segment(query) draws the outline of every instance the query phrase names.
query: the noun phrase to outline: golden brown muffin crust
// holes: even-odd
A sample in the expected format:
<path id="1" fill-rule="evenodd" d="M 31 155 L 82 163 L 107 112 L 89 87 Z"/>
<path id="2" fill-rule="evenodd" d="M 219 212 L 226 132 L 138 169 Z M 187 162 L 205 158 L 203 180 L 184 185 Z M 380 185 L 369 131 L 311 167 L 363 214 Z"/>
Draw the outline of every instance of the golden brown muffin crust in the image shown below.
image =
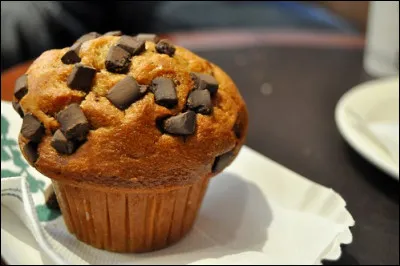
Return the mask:
<path id="1" fill-rule="evenodd" d="M 148 41 L 144 52 L 131 58 L 131 64 L 127 74 L 117 74 L 108 72 L 105 67 L 105 61 L 108 51 L 118 40 L 120 36 L 103 36 L 83 43 L 79 53 L 81 63 L 97 70 L 91 89 L 88 93 L 72 89 L 67 86 L 67 79 L 74 66 L 62 63 L 61 58 L 68 49 L 52 50 L 43 53 L 31 66 L 28 71 L 28 93 L 21 99 L 20 103 L 25 113 L 33 113 L 45 126 L 46 134 L 41 141 L 38 149 L 39 157 L 35 164 L 36 168 L 45 175 L 53 179 L 124 188 L 137 188 L 141 189 L 158 187 L 165 188 L 191 184 L 203 176 L 212 176 L 212 166 L 216 157 L 233 149 L 236 155 L 243 143 L 247 128 L 247 110 L 244 102 L 232 80 L 220 68 L 185 49 L 177 46 L 173 57 L 155 52 L 155 43 Z M 179 114 L 185 107 L 187 98 L 194 85 L 190 72 L 199 72 L 213 75 L 219 84 L 218 92 L 213 98 L 213 112 L 209 115 L 197 114 L 197 124 L 195 133 L 186 137 L 169 135 L 160 131 L 155 121 L 166 116 Z M 166 77 L 174 80 L 179 103 L 172 109 L 156 104 L 153 93 L 147 92 L 145 96 L 131 105 L 126 110 L 121 110 L 114 106 L 105 96 L 110 89 L 127 75 L 132 75 L 139 84 L 149 85 L 155 77 Z M 59 154 L 51 145 L 52 135 L 60 126 L 55 117 L 57 113 L 73 102 L 79 103 L 91 126 L 86 142 L 70 155 Z M 235 123 L 240 125 L 239 139 L 234 131 Z M 20 144 L 22 148 L 27 139 L 20 135 Z"/>

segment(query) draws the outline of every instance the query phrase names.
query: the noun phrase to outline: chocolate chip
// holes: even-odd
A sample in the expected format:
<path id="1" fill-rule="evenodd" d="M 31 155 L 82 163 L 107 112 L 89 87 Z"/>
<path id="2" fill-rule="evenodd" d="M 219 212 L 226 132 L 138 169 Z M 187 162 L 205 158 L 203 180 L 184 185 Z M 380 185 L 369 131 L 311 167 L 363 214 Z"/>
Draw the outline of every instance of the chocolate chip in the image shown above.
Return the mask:
<path id="1" fill-rule="evenodd" d="M 121 36 L 122 34 L 122 32 L 117 30 L 118 31 L 110 31 L 104 34 L 104 36 Z"/>
<path id="2" fill-rule="evenodd" d="M 26 143 L 23 149 L 25 155 L 27 160 L 32 164 L 34 164 L 37 160 L 39 156 L 38 151 L 38 143 L 36 143 L 31 141 L 27 143 Z"/>
<path id="3" fill-rule="evenodd" d="M 241 138 L 242 132 L 242 130 L 240 124 L 236 123 L 235 122 L 233 129 L 234 132 L 236 137 L 239 138 Z"/>
<path id="4" fill-rule="evenodd" d="M 15 98 L 19 100 L 25 96 L 27 94 L 28 90 L 27 75 L 25 74 L 21 76 L 16 80 L 14 90 L 14 94 Z"/>
<path id="5" fill-rule="evenodd" d="M 91 32 L 86 34 L 85 34 L 80 37 L 75 43 L 81 43 L 97 38 L 101 36 L 102 35 L 96 32 Z"/>
<path id="6" fill-rule="evenodd" d="M 100 36 L 100 34 L 96 32 L 91 32 L 89 33 L 84 35 L 79 38 L 62 57 L 61 60 L 64 64 L 73 64 L 78 63 L 82 60 L 79 56 L 79 52 L 82 44 L 86 41 L 88 41 L 96 38 Z"/>
<path id="7" fill-rule="evenodd" d="M 165 132 L 172 134 L 181 135 L 190 135 L 194 133 L 195 132 L 196 124 L 196 113 L 192 111 L 187 111 L 187 112 L 176 115 L 166 119 L 163 124 L 163 128 Z"/>
<path id="8" fill-rule="evenodd" d="M 52 184 L 50 183 L 46 189 L 45 189 L 44 193 L 45 203 L 48 208 L 53 209 L 59 209 L 59 206 L 55 192 Z"/>
<path id="9" fill-rule="evenodd" d="M 82 64 L 76 64 L 73 69 L 67 80 L 67 85 L 71 88 L 81 90 L 86 92 L 89 91 L 92 85 L 93 78 L 94 78 L 96 73 L 96 69 L 86 66 Z"/>
<path id="10" fill-rule="evenodd" d="M 40 142 L 40 141 L 43 136 L 45 132 L 45 130 L 43 124 L 34 116 L 30 113 L 29 113 L 24 116 L 22 125 L 21 130 L 21 134 L 26 138 L 34 142 Z"/>
<path id="11" fill-rule="evenodd" d="M 244 117 L 243 119 L 244 114 L 243 112 L 239 112 L 238 116 L 235 122 L 233 129 L 234 132 L 236 137 L 239 139 L 242 137 L 244 128 L 245 127 L 244 122 Z"/>
<path id="12" fill-rule="evenodd" d="M 208 74 L 202 73 L 193 72 L 192 71 L 191 76 L 194 81 L 194 83 L 195 89 L 199 89 L 201 90 L 206 89 L 210 91 L 211 95 L 214 95 L 217 91 L 219 86 L 217 80 L 212 76 Z"/>
<path id="13" fill-rule="evenodd" d="M 137 40 L 146 41 L 151 41 L 155 43 L 156 43 L 160 40 L 158 36 L 155 34 L 141 33 L 136 36 Z"/>
<path id="14" fill-rule="evenodd" d="M 130 53 L 118 46 L 112 46 L 109 51 L 105 62 L 106 69 L 110 72 L 115 73 L 124 73 L 128 71 L 130 64 L 130 57 L 131 57 Z"/>
<path id="15" fill-rule="evenodd" d="M 89 131 L 89 124 L 84 114 L 77 103 L 72 103 L 63 110 L 57 114 L 57 119 L 61 126 L 60 128 L 65 137 L 70 140 L 73 139 L 80 141 L 85 140 L 87 135 Z"/>
<path id="16" fill-rule="evenodd" d="M 193 90 L 189 95 L 187 102 L 187 104 L 188 108 L 198 113 L 205 114 L 210 114 L 212 111 L 212 105 L 210 93 L 208 90 Z"/>
<path id="17" fill-rule="evenodd" d="M 108 99 L 119 109 L 123 110 L 129 107 L 133 103 L 143 96 L 147 89 L 147 86 L 140 86 L 134 78 L 130 76 L 127 76 L 111 88 L 105 97 Z"/>
<path id="18" fill-rule="evenodd" d="M 125 35 L 118 40 L 118 41 L 116 45 L 122 48 L 128 52 L 133 56 L 134 55 L 138 55 L 144 51 L 145 49 L 145 43 L 146 42 L 137 40 L 136 38 Z"/>
<path id="19" fill-rule="evenodd" d="M 77 145 L 76 144 L 73 140 L 68 140 L 65 136 L 61 131 L 62 130 L 58 129 L 53 136 L 51 143 L 52 147 L 58 151 L 59 153 L 66 154 L 72 154 L 75 150 Z"/>
<path id="20" fill-rule="evenodd" d="M 158 77 L 153 80 L 151 85 L 151 89 L 155 96 L 155 100 L 157 104 L 170 108 L 174 107 L 178 102 L 177 94 L 176 93 L 175 86 L 172 80 L 167 78 L 162 77 Z"/>
<path id="21" fill-rule="evenodd" d="M 66 53 L 62 56 L 61 61 L 65 64 L 72 64 L 79 63 L 81 60 L 80 56 L 79 58 L 79 54 L 80 48 L 82 43 L 78 42 L 74 44 L 73 44 Z"/>
<path id="22" fill-rule="evenodd" d="M 168 56 L 172 57 L 174 55 L 175 51 L 176 50 L 174 46 L 170 44 L 167 40 L 161 40 L 157 43 L 156 48 L 156 50 L 158 53 L 170 55 Z"/>
<path id="23" fill-rule="evenodd" d="M 234 155 L 233 151 L 230 151 L 228 152 L 217 157 L 216 157 L 212 167 L 212 171 L 213 173 L 222 171 L 222 170 L 230 164 L 234 156 Z"/>
<path id="24" fill-rule="evenodd" d="M 20 116 L 22 118 L 24 117 L 24 113 L 20 104 L 17 102 L 13 100 L 12 103 L 12 105 L 14 109 Z"/>

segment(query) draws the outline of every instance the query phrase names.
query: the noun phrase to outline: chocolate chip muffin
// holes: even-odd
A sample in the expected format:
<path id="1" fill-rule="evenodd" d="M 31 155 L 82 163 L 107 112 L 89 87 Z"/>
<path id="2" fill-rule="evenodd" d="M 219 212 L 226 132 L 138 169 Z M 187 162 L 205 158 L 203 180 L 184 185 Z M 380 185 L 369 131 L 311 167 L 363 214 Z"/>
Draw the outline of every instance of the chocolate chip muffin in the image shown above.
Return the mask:
<path id="1" fill-rule="evenodd" d="M 181 239 L 192 227 L 210 178 L 219 173 L 232 162 L 243 144 L 247 129 L 248 119 L 246 106 L 235 85 L 228 75 L 215 65 L 189 51 L 153 34 L 123 35 L 118 30 L 101 35 L 94 32 L 82 36 L 69 48 L 44 52 L 16 82 L 13 106 L 23 119 L 19 140 L 21 151 L 32 166 L 51 179 L 67 227 L 78 239 L 97 248 L 120 252 L 144 252 L 162 248 Z"/>

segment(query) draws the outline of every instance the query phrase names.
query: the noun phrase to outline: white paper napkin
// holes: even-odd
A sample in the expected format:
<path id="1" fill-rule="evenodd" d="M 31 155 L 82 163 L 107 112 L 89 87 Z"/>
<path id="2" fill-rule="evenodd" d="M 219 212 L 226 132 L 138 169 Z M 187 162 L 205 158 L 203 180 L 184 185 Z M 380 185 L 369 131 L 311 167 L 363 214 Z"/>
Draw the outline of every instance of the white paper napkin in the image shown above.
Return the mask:
<path id="1" fill-rule="evenodd" d="M 205 259 L 197 261 L 193 263 L 188 264 L 190 265 L 265 265 L 267 261 L 271 260 L 270 259 L 267 255 L 261 252 L 244 252 L 239 254 L 229 255 L 225 256 L 218 259 Z"/>

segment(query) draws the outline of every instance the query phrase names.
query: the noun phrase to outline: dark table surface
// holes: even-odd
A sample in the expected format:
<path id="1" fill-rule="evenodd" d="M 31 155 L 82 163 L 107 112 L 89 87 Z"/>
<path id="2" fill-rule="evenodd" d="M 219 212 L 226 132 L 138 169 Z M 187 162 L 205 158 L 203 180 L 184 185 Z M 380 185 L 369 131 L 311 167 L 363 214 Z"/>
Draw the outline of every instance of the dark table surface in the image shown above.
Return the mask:
<path id="1" fill-rule="evenodd" d="M 358 37 L 328 34 L 276 32 L 220 32 L 216 33 L 204 33 L 171 35 L 171 39 L 187 47 L 220 66 L 233 78 L 240 90 L 247 104 L 250 115 L 250 123 L 247 141 L 248 146 L 296 172 L 327 187 L 333 188 L 346 200 L 348 209 L 357 223 L 351 230 L 353 234 L 353 243 L 344 247 L 341 259 L 335 262 L 325 262 L 325 264 L 399 264 L 399 183 L 367 162 L 349 147 L 339 134 L 334 121 L 334 108 L 340 97 L 353 86 L 369 78 L 363 71 L 362 65 L 363 51 L 363 39 Z M 2 74 L 2 99 L 10 99 L 13 80 L 30 64 L 26 64 L 18 68 Z"/>

